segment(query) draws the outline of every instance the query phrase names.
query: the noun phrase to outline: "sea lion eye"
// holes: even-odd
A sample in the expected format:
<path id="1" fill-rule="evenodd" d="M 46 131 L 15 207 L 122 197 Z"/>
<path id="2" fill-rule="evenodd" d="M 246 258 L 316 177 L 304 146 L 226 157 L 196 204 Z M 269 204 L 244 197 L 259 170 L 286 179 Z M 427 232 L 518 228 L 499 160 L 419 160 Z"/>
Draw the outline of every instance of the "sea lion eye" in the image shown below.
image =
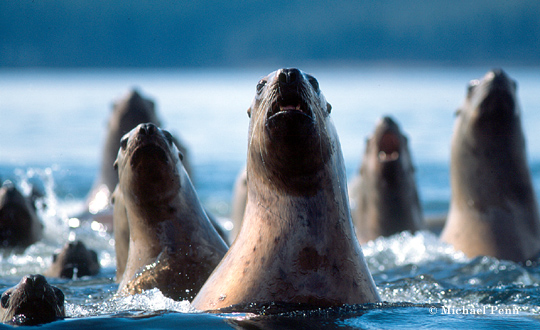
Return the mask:
<path id="1" fill-rule="evenodd" d="M 163 133 L 166 139 L 171 146 L 174 142 L 172 135 L 167 131 L 163 130 Z"/>
<path id="2" fill-rule="evenodd" d="M 475 88 L 477 86 L 481 83 L 480 82 L 479 80 L 472 80 L 469 84 L 467 88 L 467 95 L 470 95 Z"/>
<path id="3" fill-rule="evenodd" d="M 265 86 L 267 82 L 265 82 L 267 81 L 263 79 L 261 80 L 260 80 L 256 87 L 257 93 L 260 94 Z"/>
<path id="4" fill-rule="evenodd" d="M 10 293 L 5 292 L 1 297 L 0 301 L 2 308 L 7 308 L 9 307 L 9 303 Z"/>
<path id="5" fill-rule="evenodd" d="M 316 93 L 319 93 L 320 91 L 320 89 L 318 81 L 314 77 L 310 76 L 308 78 L 309 81 Z"/>
<path id="6" fill-rule="evenodd" d="M 127 148 L 128 138 L 129 137 L 125 136 L 121 139 L 120 144 L 122 149 L 125 150 Z"/>

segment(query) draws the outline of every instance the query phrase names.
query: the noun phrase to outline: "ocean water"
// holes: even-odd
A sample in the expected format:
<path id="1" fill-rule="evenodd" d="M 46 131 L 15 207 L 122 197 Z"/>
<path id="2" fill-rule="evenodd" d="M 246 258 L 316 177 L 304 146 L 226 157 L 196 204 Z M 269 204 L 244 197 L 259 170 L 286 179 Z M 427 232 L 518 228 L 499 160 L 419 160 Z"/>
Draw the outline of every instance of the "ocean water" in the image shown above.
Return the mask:
<path id="1" fill-rule="evenodd" d="M 126 298 L 116 297 L 114 239 L 98 223 L 84 223 L 80 228 L 69 228 L 68 219 L 82 209 L 84 199 L 99 171 L 101 150 L 112 103 L 136 86 L 146 96 L 154 99 L 164 127 L 180 136 L 188 146 L 194 169 L 194 182 L 201 201 L 214 213 L 224 220 L 229 215 L 233 182 L 245 161 L 248 121 L 246 111 L 252 99 L 257 81 L 275 68 L 254 68 L 247 70 L 61 70 L 0 70 L 0 180 L 13 180 L 24 192 L 29 192 L 31 183 L 40 182 L 47 193 L 40 211 L 46 230 L 44 239 L 30 247 L 21 255 L 4 255 L 0 257 L 0 292 L 14 285 L 26 274 L 43 272 L 52 263 L 52 254 L 69 240 L 80 239 L 98 252 L 102 268 L 98 276 L 72 280 L 48 279 L 65 292 L 67 319 L 46 325 L 42 328 L 114 328 L 126 326 L 137 328 L 232 329 L 318 328 L 327 329 L 453 328 L 490 329 L 496 327 L 538 328 L 540 315 L 540 267 L 535 263 L 523 265 L 487 257 L 470 259 L 439 241 L 436 234 L 427 231 L 414 234 L 404 233 L 370 242 L 362 247 L 379 292 L 385 303 L 365 306 L 346 306 L 322 310 L 300 311 L 261 316 L 254 313 L 210 314 L 194 310 L 187 301 L 178 302 L 165 298 L 157 289 Z M 366 137 L 371 133 L 378 117 L 392 115 L 408 135 L 424 212 L 429 217 L 439 217 L 447 212 L 450 197 L 449 178 L 449 159 L 454 113 L 464 98 L 468 81 L 483 76 L 489 67 L 456 68 L 375 66 L 371 67 L 302 67 L 317 78 L 324 94 L 333 107 L 332 116 L 339 134 L 349 178 L 354 176 L 361 160 Z M 536 192 L 540 194 L 540 123 L 540 68 L 509 67 L 504 70 L 517 81 L 530 165 Z"/>

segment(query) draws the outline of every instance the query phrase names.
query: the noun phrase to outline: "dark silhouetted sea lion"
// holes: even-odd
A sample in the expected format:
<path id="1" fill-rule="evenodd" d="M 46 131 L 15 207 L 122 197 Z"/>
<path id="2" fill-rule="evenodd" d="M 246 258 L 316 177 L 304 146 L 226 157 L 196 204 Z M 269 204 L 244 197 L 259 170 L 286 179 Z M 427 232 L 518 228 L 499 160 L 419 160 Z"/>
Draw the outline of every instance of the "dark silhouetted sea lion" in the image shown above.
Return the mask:
<path id="1" fill-rule="evenodd" d="M 280 303 L 305 304 L 319 307 L 376 302 L 380 300 L 353 229 L 348 200 L 346 176 L 340 143 L 330 116 L 331 107 L 326 101 L 315 78 L 296 69 L 279 69 L 258 82 L 256 96 L 248 112 L 250 119 L 247 166 L 248 199 L 241 229 L 232 246 L 191 304 L 198 310 L 214 310 L 234 306 L 241 310 L 246 303 Z"/>
<path id="2" fill-rule="evenodd" d="M 121 191 L 122 202 L 129 225 L 129 249 L 127 262 L 118 292 L 133 294 L 147 289 L 158 288 L 166 296 L 177 300 L 192 299 L 226 252 L 227 247 L 210 222 L 199 200 L 181 161 L 182 156 L 175 145 L 171 134 L 150 123 L 139 125 L 122 138 L 121 145 L 115 165 L 119 173 L 119 182 L 117 191 Z"/>
<path id="3" fill-rule="evenodd" d="M 442 240 L 447 242 L 470 257 L 485 255 L 515 261 L 524 261 L 537 256 L 540 250 L 540 224 L 537 204 L 526 156 L 524 135 L 522 129 L 516 90 L 516 83 L 501 70 L 494 70 L 487 73 L 482 80 L 473 80 L 469 85 L 467 97 L 458 112 L 453 134 L 451 156 L 451 185 L 452 195 L 449 215 L 441 236 Z"/>
<path id="4" fill-rule="evenodd" d="M 1 301 L 0 316 L 2 323 L 25 326 L 37 325 L 51 322 L 65 317 L 64 300 L 64 295 L 60 289 L 50 285 L 42 275 L 27 275 L 14 287 L 7 290 L 1 295 Z"/>
<path id="5" fill-rule="evenodd" d="M 0 248 L 13 248 L 16 252 L 20 252 L 32 244 L 40 240 L 43 236 L 43 223 L 39 220 L 34 202 L 34 197 L 25 198 L 21 193 L 11 182 L 7 181 L 0 189 Z"/>
<path id="6" fill-rule="evenodd" d="M 52 264 L 44 274 L 44 276 L 66 278 L 71 279 L 75 277 L 79 278 L 85 276 L 90 276 L 97 275 L 100 269 L 100 265 L 97 254 L 94 250 L 90 250 L 80 241 L 76 241 L 67 243 L 58 254 L 54 255 Z"/>
<path id="7" fill-rule="evenodd" d="M 406 230 L 414 232 L 425 227 L 414 175 L 414 168 L 408 146 L 407 138 L 402 134 L 396 122 L 389 117 L 384 117 L 378 123 L 373 134 L 366 142 L 366 147 L 358 177 L 354 179 L 350 186 L 350 193 L 351 205 L 356 205 L 352 209 L 352 216 L 358 238 L 361 244 L 381 236 L 389 236 Z"/>
<path id="8" fill-rule="evenodd" d="M 155 103 L 149 99 L 143 98 L 139 92 L 134 88 L 125 98 L 114 104 L 113 111 L 109 120 L 108 126 L 108 130 L 102 157 L 101 172 L 87 198 L 88 209 L 91 214 L 96 214 L 110 209 L 110 197 L 118 182 L 118 175 L 116 170 L 114 170 L 113 165 L 120 147 L 120 141 L 123 135 L 127 133 L 139 124 L 151 122 L 158 126 L 162 126 L 155 111 Z M 175 137 L 175 142 L 180 150 L 185 156 L 183 162 L 185 167 L 189 175 L 191 168 L 188 158 L 187 150 L 179 140 Z M 97 219 L 111 226 L 112 217 L 105 215 Z"/>

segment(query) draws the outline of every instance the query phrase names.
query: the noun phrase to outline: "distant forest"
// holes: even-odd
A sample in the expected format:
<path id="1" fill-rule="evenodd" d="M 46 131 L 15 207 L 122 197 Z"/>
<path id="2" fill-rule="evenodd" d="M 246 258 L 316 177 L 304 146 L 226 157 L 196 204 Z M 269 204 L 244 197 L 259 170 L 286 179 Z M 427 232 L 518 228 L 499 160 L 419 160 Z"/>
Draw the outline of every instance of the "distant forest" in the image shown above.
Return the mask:
<path id="1" fill-rule="evenodd" d="M 177 67 L 232 66 L 306 62 L 413 62 L 466 65 L 497 61 L 513 64 L 540 65 L 540 1 L 508 0 L 433 0 L 423 1 L 401 0 L 334 0 L 286 0 L 266 1 L 244 0 L 198 0 L 194 1 L 108 0 L 79 1 L 67 0 L 0 0 L 0 67 Z"/>

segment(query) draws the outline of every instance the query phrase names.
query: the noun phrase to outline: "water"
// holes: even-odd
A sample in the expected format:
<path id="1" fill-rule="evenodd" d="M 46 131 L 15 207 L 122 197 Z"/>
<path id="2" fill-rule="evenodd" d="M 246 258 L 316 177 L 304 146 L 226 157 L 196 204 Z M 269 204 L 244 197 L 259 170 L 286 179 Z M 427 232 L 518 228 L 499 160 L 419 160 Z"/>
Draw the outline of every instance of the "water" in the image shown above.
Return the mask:
<path id="1" fill-rule="evenodd" d="M 293 312 L 273 316 L 255 317 L 250 313 L 213 315 L 193 310 L 187 302 L 176 302 L 164 297 L 156 290 L 125 298 L 116 298 L 114 240 L 100 225 L 87 223 L 75 230 L 67 226 L 68 218 L 79 211 L 99 169 L 101 148 L 112 101 L 122 96 L 133 86 L 138 86 L 144 94 L 154 99 L 164 126 L 182 137 L 188 146 L 194 167 L 194 182 L 202 202 L 219 217 L 226 217 L 229 213 L 232 185 L 245 160 L 248 120 L 246 111 L 251 102 L 257 81 L 275 68 L 240 70 L 159 71 L 77 71 L 0 71 L 0 178 L 13 180 L 25 193 L 30 191 L 29 181 L 41 181 L 46 189 L 45 207 L 39 210 L 46 227 L 45 239 L 31 247 L 22 255 L 2 256 L 0 260 L 0 292 L 16 284 L 24 274 L 42 273 L 52 261 L 52 254 L 70 239 L 80 239 L 99 252 L 102 269 L 99 276 L 74 280 L 50 279 L 51 283 L 61 288 L 66 296 L 67 319 L 49 324 L 43 328 L 115 328 L 127 326 L 141 329 L 152 328 L 322 328 L 326 329 L 427 328 L 450 328 L 537 327 L 540 310 L 540 267 L 535 264 L 523 265 L 487 257 L 470 259 L 438 240 L 436 235 L 426 231 L 413 235 L 404 233 L 388 238 L 380 238 L 362 247 L 381 296 L 387 303 L 374 306 L 349 306 L 324 310 Z M 431 217 L 447 213 L 450 194 L 448 175 L 449 149 L 455 111 L 462 102 L 468 80 L 483 76 L 489 68 L 369 67 L 350 68 L 310 67 L 304 69 L 318 78 L 322 90 L 333 107 L 332 115 L 339 133 L 349 177 L 358 170 L 366 136 L 372 132 L 376 120 L 383 115 L 392 114 L 409 137 L 424 212 Z M 505 68 L 508 74 L 517 80 L 528 152 L 535 189 L 540 196 L 540 121 L 540 68 Z"/>

